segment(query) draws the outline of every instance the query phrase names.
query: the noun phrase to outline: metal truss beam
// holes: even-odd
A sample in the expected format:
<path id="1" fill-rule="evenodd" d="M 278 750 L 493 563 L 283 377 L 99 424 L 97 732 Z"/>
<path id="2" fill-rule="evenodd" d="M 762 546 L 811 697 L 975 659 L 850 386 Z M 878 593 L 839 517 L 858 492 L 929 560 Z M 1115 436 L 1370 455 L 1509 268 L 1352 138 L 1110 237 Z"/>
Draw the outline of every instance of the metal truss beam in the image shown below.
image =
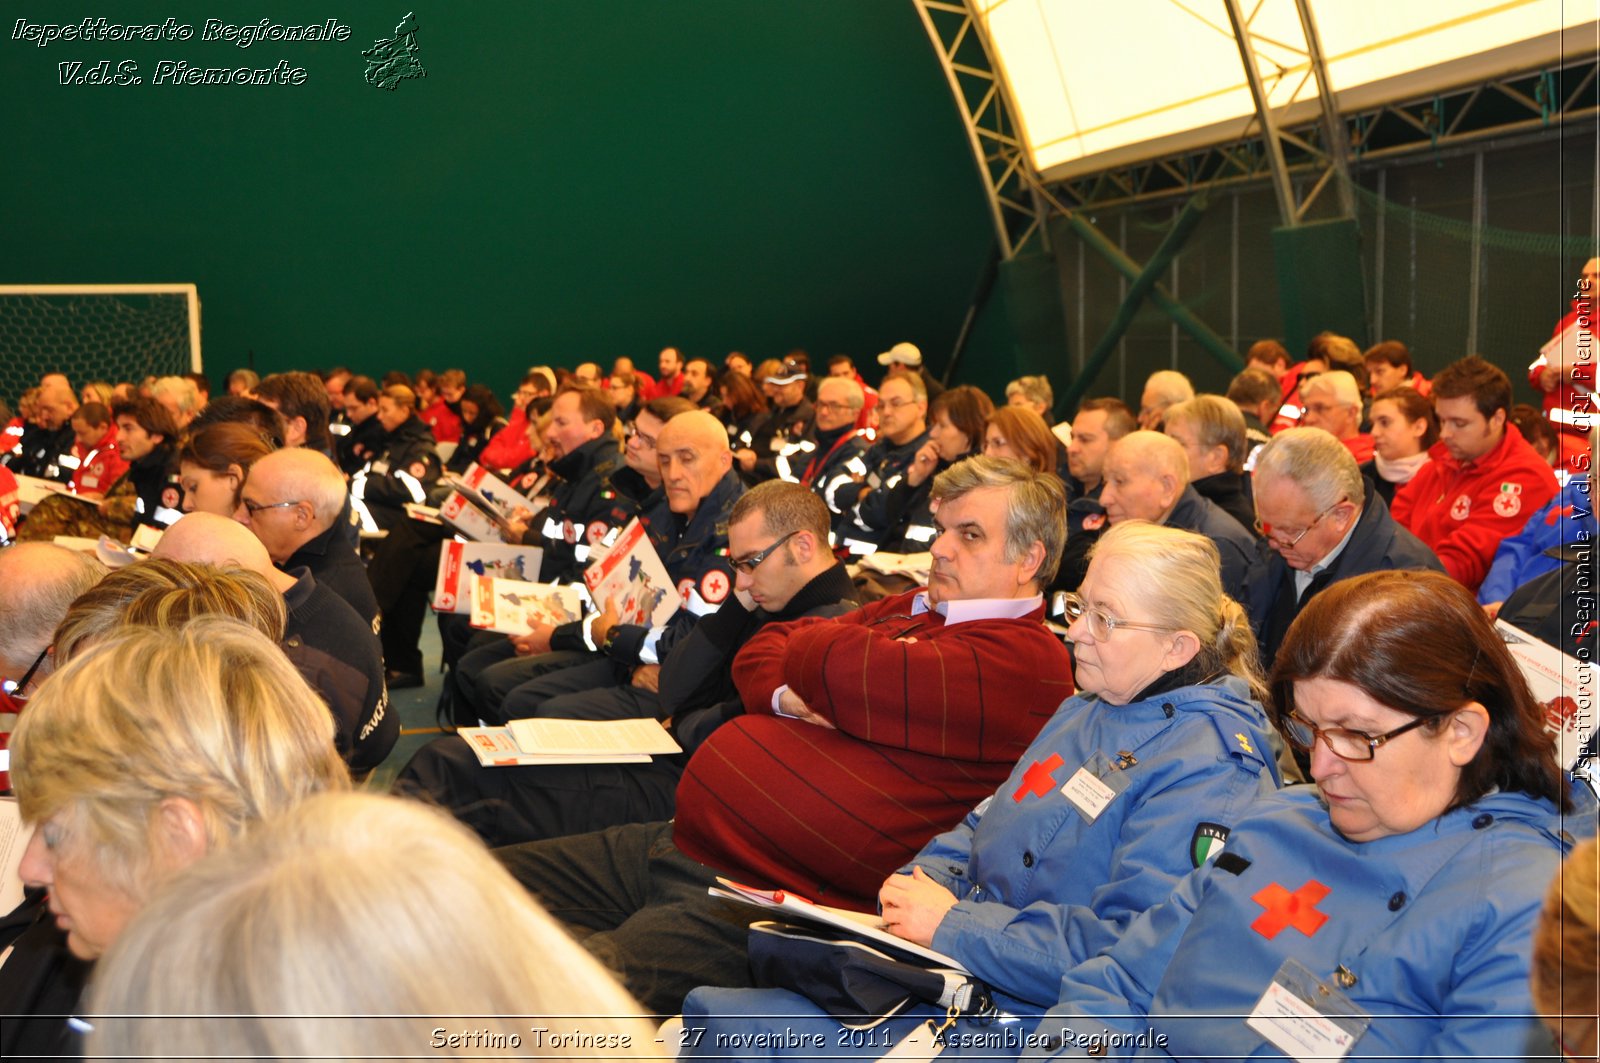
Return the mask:
<path id="1" fill-rule="evenodd" d="M 1571 58 L 1559 68 L 1520 72 L 1450 91 L 1367 109 L 1337 118 L 1331 128 L 1325 118 L 1278 130 L 1289 177 L 1345 185 L 1325 177 L 1335 150 L 1346 150 L 1352 168 L 1370 162 L 1445 150 L 1485 139 L 1560 130 L 1564 126 L 1591 129 L 1600 112 L 1600 55 Z M 1271 161 L 1259 136 L 1229 144 L 1189 151 L 1052 183 L 1048 187 L 1071 209 L 1096 209 L 1189 197 L 1201 189 L 1260 183 L 1271 179 Z M 1316 197 L 1308 194 L 1296 207 L 1303 219 Z"/>
<path id="2" fill-rule="evenodd" d="M 1260 128 L 1269 174 L 1284 226 L 1299 225 L 1332 176 L 1348 178 L 1347 151 L 1338 134 L 1338 121 L 1320 38 L 1309 0 L 1294 0 L 1305 44 L 1301 47 L 1255 34 L 1251 28 L 1252 19 L 1263 9 L 1259 2 L 1247 17 L 1239 0 L 1224 0 Z M 1324 151 L 1305 138 L 1281 128 L 1261 74 L 1262 66 L 1255 44 L 1258 40 L 1279 50 L 1291 52 L 1306 59 L 1316 93 Z M 1285 152 L 1286 143 L 1323 170 L 1304 196 L 1297 198 Z M 1346 179 L 1334 182 L 1339 189 L 1341 212 L 1347 217 L 1355 212 Z M 1303 78 L 1290 97 L 1297 98 L 1308 80 Z"/>
<path id="3" fill-rule="evenodd" d="M 1048 205 L 1037 195 L 1016 112 L 1002 79 L 997 75 L 983 26 L 963 0 L 913 0 L 948 81 L 979 169 L 1002 257 L 1008 260 L 1025 251 L 1048 251 Z"/>

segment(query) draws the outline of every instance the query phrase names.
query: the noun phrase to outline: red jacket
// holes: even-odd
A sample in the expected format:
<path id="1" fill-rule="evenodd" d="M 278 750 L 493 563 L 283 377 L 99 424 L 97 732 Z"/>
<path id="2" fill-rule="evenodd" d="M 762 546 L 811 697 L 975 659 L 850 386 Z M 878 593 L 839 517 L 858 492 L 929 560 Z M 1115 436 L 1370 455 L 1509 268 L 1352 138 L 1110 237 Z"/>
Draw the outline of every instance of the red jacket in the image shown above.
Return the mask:
<path id="1" fill-rule="evenodd" d="M 684 376 L 681 371 L 670 378 L 663 378 L 653 383 L 644 397 L 646 401 L 657 398 L 679 396 L 684 384 Z"/>
<path id="2" fill-rule="evenodd" d="M 693 756 L 679 785 L 674 840 L 683 853 L 751 884 L 789 888 L 826 903 L 873 910 L 881 883 L 937 833 L 949 829 L 1000 785 L 1037 731 L 1074 689 L 1070 654 L 1044 627 L 1042 609 L 1020 619 L 974 620 L 949 625 L 934 611 L 911 617 L 914 592 L 879 601 L 835 619 L 769 624 L 751 638 L 735 659 L 733 674 L 747 712 L 718 727 Z M 772 693 L 784 683 L 837 730 L 772 714 Z"/>
<path id="3" fill-rule="evenodd" d="M 1283 400 L 1278 412 L 1268 427 L 1269 434 L 1275 435 L 1284 430 L 1298 426 L 1304 413 L 1303 402 L 1299 393 L 1300 377 L 1304 367 L 1304 362 L 1292 366 L 1279 381 Z"/>
<path id="4" fill-rule="evenodd" d="M 77 494 L 105 494 L 116 481 L 127 471 L 129 464 L 122 457 L 117 446 L 117 430 L 113 424 L 94 447 L 86 450 L 79 443 L 74 443 L 71 455 L 79 460 L 79 465 L 73 476 L 71 483 L 73 492 Z"/>
<path id="5" fill-rule="evenodd" d="M 1374 459 L 1374 441 L 1372 435 L 1365 433 L 1360 433 L 1350 438 L 1341 440 L 1341 442 L 1350 452 L 1358 464 L 1363 464 Z"/>
<path id="6" fill-rule="evenodd" d="M 437 443 L 459 442 L 461 438 L 461 419 L 443 398 L 439 398 L 431 405 L 419 414 L 421 420 L 428 425 Z"/>
<path id="7" fill-rule="evenodd" d="M 515 468 L 534 455 L 527 434 L 528 424 L 524 407 L 516 407 L 511 412 L 507 426 L 496 433 L 480 453 L 477 462 L 481 467 L 505 473 Z"/>
<path id="8" fill-rule="evenodd" d="M 7 542 L 15 538 L 20 514 L 19 488 L 15 477 L 8 468 L 0 465 L 0 543 Z"/>
<path id="9" fill-rule="evenodd" d="M 1453 458 L 1442 442 L 1429 450 L 1431 460 L 1397 491 L 1392 508 L 1393 517 L 1436 552 L 1448 574 L 1475 592 L 1486 576 L 1500 541 L 1518 534 L 1531 516 L 1557 494 L 1559 487 L 1550 466 L 1528 444 L 1514 425 L 1507 423 L 1503 440 L 1479 460 L 1465 465 Z"/>
<path id="10" fill-rule="evenodd" d="M 1543 395 L 1543 408 L 1546 418 L 1552 421 L 1558 430 L 1584 433 L 1583 425 L 1595 415 L 1596 409 L 1592 395 L 1595 385 L 1594 359 L 1573 366 L 1566 378 L 1561 380 L 1553 391 L 1545 392 L 1540 388 L 1539 379 L 1548 363 L 1546 356 L 1541 354 L 1529 367 L 1528 378 L 1531 385 Z M 1574 298 L 1571 309 L 1557 324 L 1552 333 L 1552 338 L 1560 335 L 1579 318 L 1580 313 L 1587 314 L 1586 299 Z"/>

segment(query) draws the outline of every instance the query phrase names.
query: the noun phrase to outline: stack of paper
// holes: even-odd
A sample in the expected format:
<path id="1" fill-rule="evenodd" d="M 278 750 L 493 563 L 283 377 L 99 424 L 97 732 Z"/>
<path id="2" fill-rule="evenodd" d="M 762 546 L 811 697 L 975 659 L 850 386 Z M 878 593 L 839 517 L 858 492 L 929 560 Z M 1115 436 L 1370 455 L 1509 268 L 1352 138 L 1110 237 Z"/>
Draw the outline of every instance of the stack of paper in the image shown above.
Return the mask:
<path id="1" fill-rule="evenodd" d="M 594 721 L 562 719 L 529 719 L 512 721 L 506 728 L 459 728 L 457 733 L 467 741 L 482 765 L 489 767 L 532 765 L 605 763 L 646 763 L 655 755 L 669 755 L 683 751 L 657 719 Z"/>

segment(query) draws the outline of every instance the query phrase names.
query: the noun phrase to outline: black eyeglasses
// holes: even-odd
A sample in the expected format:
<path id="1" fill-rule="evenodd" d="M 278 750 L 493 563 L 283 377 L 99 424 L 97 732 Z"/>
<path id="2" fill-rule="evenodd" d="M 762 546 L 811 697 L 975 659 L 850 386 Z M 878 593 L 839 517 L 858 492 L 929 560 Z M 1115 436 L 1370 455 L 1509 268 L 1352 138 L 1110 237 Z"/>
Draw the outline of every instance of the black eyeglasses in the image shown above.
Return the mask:
<path id="1" fill-rule="evenodd" d="M 1435 717 L 1421 716 L 1402 726 L 1386 733 L 1374 736 L 1360 731 L 1337 727 L 1320 728 L 1291 711 L 1283 718 L 1283 731 L 1291 744 L 1304 751 L 1310 750 L 1319 737 L 1329 750 L 1341 759 L 1360 762 L 1373 760 L 1378 747 L 1426 723 Z"/>
<path id="2" fill-rule="evenodd" d="M 651 449 L 656 449 L 657 443 L 656 438 L 646 434 L 641 431 L 634 422 L 629 422 L 626 427 L 626 435 L 630 438 L 637 438 L 645 446 Z"/>
<path id="3" fill-rule="evenodd" d="M 9 692 L 13 700 L 19 702 L 26 701 L 28 696 L 25 692 L 30 682 L 50 653 L 51 645 L 46 645 L 39 653 L 19 681 L 13 684 L 8 684 L 10 688 Z"/>
<path id="4" fill-rule="evenodd" d="M 742 558 L 731 560 L 731 565 L 736 571 L 746 574 L 750 574 L 782 545 L 799 532 L 799 528 L 784 535 L 765 549 Z"/>

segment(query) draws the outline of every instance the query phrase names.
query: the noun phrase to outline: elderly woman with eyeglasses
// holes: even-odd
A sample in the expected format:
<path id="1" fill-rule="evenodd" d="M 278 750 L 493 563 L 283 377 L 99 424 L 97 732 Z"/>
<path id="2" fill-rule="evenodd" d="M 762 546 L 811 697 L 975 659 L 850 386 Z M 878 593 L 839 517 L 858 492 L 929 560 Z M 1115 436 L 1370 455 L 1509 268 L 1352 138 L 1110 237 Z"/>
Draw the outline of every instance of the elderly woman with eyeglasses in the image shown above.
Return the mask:
<path id="1" fill-rule="evenodd" d="M 135 626 L 100 634 L 45 681 L 20 717 L 11 744 L 11 773 L 23 822 L 34 826 L 19 871 L 26 886 L 47 891 L 48 912 L 16 938 L 0 967 L 0 1011 L 6 1012 L 4 1046 L 6 1056 L 57 1055 L 71 1050 L 74 1038 L 61 1016 L 75 1008 L 89 968 L 169 877 L 207 853 L 227 846 L 313 793 L 349 788 L 350 776 L 334 745 L 334 723 L 325 705 L 268 636 L 238 620 L 208 614 L 174 628 Z M 237 601 L 240 616 L 252 611 L 250 603 Z"/>
<path id="2" fill-rule="evenodd" d="M 1223 855 L 1186 878 L 1169 901 L 1143 914 L 1109 951 L 1069 971 L 1060 988 L 1060 1003 L 1038 1027 L 1040 1056 L 1170 1058 L 1530 1059 L 1552 1050 L 1529 997 L 1530 946 L 1545 890 L 1573 837 L 1594 832 L 1592 796 L 1561 773 L 1542 715 L 1508 650 L 1464 587 L 1437 572 L 1387 571 L 1341 581 L 1312 600 L 1293 625 L 1274 668 L 1273 689 L 1289 740 L 1308 752 L 1316 786 L 1292 787 L 1259 803 L 1233 830 Z"/>
<path id="3" fill-rule="evenodd" d="M 998 1014 L 961 1021 L 946 1052 L 1017 1055 L 1021 1036 L 1055 999 L 1064 972 L 1115 942 L 1138 913 L 1164 900 L 1181 877 L 1222 851 L 1234 822 L 1278 784 L 1251 630 L 1240 606 L 1221 592 L 1217 548 L 1204 537 L 1139 521 L 1113 527 L 1096 545 L 1083 587 L 1066 601 L 1079 693 L 1061 705 L 1001 787 L 951 830 L 931 840 L 910 864 L 884 882 L 879 897 L 883 924 L 889 932 L 952 957 L 990 988 Z M 941 1009 L 914 1007 L 839 1048 L 840 1023 L 803 997 L 785 990 L 697 989 L 684 1002 L 685 1052 L 727 1054 L 730 1041 L 716 1035 L 785 1031 L 824 1034 L 831 1055 L 874 1057 Z M 750 1059 L 762 1053 L 739 1047 L 733 1056 Z M 740 1036 L 732 1042 L 745 1047 L 760 1041 Z"/>

